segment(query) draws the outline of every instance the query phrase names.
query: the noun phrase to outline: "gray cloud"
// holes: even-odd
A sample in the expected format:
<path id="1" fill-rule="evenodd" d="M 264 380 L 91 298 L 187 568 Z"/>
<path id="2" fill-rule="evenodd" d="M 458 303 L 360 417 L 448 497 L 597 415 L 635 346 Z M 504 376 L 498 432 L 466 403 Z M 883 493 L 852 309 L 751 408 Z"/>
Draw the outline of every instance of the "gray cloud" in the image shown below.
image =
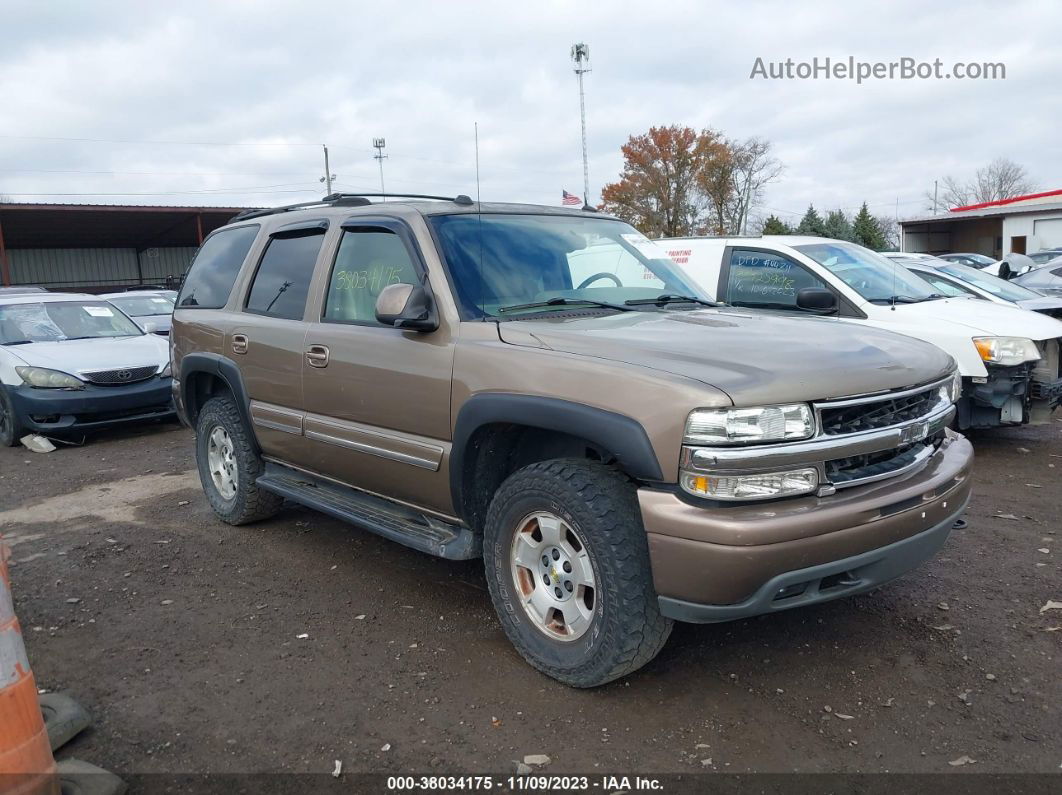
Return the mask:
<path id="1" fill-rule="evenodd" d="M 283 3 L 6 3 L 0 69 L 0 192 L 19 200 L 204 204 L 275 204 L 319 196 L 320 142 L 329 144 L 340 188 L 365 191 L 379 186 L 370 138 L 387 136 L 387 188 L 420 192 L 475 192 L 473 124 L 479 122 L 483 197 L 558 204 L 561 188 L 581 192 L 578 101 L 567 52 L 574 40 L 590 43 L 594 70 L 587 78 L 592 191 L 619 174 L 622 142 L 656 123 L 711 126 L 735 137 L 767 136 L 787 168 L 783 179 L 769 189 L 765 207 L 799 214 L 811 201 L 822 209 L 856 206 L 865 199 L 880 213 L 916 214 L 934 178 L 967 174 L 997 155 L 1018 160 L 1043 189 L 1062 188 L 1062 149 L 1056 142 L 1062 102 L 1056 88 L 1062 62 L 1054 37 L 1062 11 L 1049 3 L 965 3 L 944 8 L 913 1 L 869 8 L 837 3 L 555 3 Z M 861 60 L 1004 61 L 1005 81 L 750 81 L 753 61 L 851 56 Z"/>

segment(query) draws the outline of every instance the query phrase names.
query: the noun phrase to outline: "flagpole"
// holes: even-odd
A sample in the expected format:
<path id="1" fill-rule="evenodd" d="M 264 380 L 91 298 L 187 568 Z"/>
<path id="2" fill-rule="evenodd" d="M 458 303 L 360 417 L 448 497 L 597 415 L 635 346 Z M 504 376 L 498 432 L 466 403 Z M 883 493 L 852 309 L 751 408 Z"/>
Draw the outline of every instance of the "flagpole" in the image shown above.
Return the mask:
<path id="1" fill-rule="evenodd" d="M 571 56 L 575 64 L 574 70 L 577 75 L 579 88 L 583 167 L 584 185 L 584 192 L 583 197 L 584 205 L 589 205 L 589 186 L 585 100 L 583 74 L 592 70 L 589 66 L 589 46 L 583 43 L 574 44 L 571 50 Z"/>

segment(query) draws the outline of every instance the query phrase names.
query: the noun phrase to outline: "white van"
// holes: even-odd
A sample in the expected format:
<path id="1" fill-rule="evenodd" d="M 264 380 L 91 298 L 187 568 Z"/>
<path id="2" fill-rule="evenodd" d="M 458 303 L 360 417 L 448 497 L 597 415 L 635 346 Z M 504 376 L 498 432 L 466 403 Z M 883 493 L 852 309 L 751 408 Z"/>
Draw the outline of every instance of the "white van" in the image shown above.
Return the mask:
<path id="1" fill-rule="evenodd" d="M 1031 311 L 967 298 L 948 298 L 938 294 L 932 286 L 903 267 L 857 244 L 819 237 L 765 236 L 724 238 L 673 238 L 656 241 L 709 296 L 731 305 L 776 312 L 835 316 L 839 321 L 838 333 L 844 333 L 840 321 L 860 323 L 902 333 L 937 345 L 955 358 L 963 378 L 963 397 L 957 408 L 960 429 L 1047 422 L 1053 409 L 1062 401 L 1062 370 L 1060 366 L 1061 321 Z"/>

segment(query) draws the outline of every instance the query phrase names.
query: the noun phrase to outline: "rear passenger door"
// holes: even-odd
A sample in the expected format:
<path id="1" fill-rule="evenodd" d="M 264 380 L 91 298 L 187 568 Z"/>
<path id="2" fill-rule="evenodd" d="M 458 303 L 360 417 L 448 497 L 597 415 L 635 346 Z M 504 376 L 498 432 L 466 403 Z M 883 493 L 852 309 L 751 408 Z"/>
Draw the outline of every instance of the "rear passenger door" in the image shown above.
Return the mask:
<path id="1" fill-rule="evenodd" d="M 450 395 L 455 331 L 443 317 L 438 330 L 426 333 L 383 326 L 375 320 L 375 301 L 381 290 L 391 283 L 425 283 L 426 271 L 416 239 L 405 222 L 392 218 L 358 217 L 344 223 L 333 261 L 328 268 L 322 299 L 307 327 L 304 366 L 305 433 L 311 447 L 312 469 L 359 488 L 446 513 L 450 507 L 449 481 L 444 462 L 450 448 Z"/>
<path id="2" fill-rule="evenodd" d="M 304 320 L 309 287 L 327 229 L 327 221 L 312 220 L 280 227 L 272 232 L 259 259 L 244 299 L 239 324 L 231 329 L 226 342 L 230 356 L 239 365 L 250 404 L 250 413 L 255 432 L 264 453 L 289 461 L 297 461 L 306 455 L 307 442 L 302 435 L 302 366 L 306 328 Z"/>
<path id="3" fill-rule="evenodd" d="M 739 248 L 730 248 L 724 255 L 723 267 L 720 272 L 718 298 L 734 306 L 789 312 L 805 313 L 796 305 L 797 292 L 803 288 L 812 287 L 829 289 L 827 284 L 801 264 L 781 254 L 762 250 Z"/>

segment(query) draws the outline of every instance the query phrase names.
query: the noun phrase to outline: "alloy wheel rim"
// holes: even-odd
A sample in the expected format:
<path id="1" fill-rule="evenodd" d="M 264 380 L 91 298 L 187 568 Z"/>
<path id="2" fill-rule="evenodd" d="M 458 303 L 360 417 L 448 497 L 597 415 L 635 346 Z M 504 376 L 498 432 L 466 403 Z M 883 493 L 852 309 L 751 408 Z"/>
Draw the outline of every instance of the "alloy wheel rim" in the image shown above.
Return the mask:
<path id="1" fill-rule="evenodd" d="M 226 429 L 219 425 L 214 427 L 210 432 L 208 439 L 207 460 L 209 472 L 213 483 L 220 496 L 227 500 L 232 499 L 236 496 L 238 470 L 232 440 Z"/>
<path id="2" fill-rule="evenodd" d="M 583 636 L 592 624 L 596 602 L 596 580 L 593 565 L 585 544 L 571 526 L 561 518 L 549 512 L 534 512 L 521 520 L 513 537 L 510 553 L 510 571 L 520 604 L 531 623 L 548 638 L 569 643 Z"/>

